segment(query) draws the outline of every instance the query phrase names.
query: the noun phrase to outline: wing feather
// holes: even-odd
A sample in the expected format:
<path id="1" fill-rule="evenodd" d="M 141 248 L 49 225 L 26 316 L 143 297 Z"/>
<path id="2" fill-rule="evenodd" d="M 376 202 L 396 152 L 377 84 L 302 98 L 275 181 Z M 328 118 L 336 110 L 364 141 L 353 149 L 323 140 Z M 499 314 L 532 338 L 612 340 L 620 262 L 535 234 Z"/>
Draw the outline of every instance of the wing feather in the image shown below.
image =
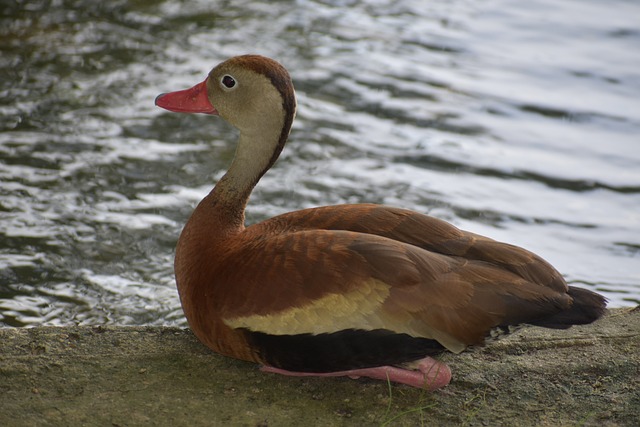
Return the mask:
<path id="1" fill-rule="evenodd" d="M 226 259 L 218 263 L 217 282 L 219 309 L 224 323 L 230 327 L 277 335 L 333 333 L 349 329 L 371 330 L 384 329 L 417 337 L 436 339 L 452 351 L 459 352 L 468 345 L 480 343 L 492 328 L 501 325 L 521 323 L 542 317 L 569 306 L 571 301 L 565 292 L 557 292 L 566 286 L 560 275 L 540 258 L 522 249 L 468 233 L 437 219 L 407 211 L 368 205 L 355 205 L 338 209 L 320 208 L 281 216 L 247 229 L 240 245 L 231 249 Z"/>

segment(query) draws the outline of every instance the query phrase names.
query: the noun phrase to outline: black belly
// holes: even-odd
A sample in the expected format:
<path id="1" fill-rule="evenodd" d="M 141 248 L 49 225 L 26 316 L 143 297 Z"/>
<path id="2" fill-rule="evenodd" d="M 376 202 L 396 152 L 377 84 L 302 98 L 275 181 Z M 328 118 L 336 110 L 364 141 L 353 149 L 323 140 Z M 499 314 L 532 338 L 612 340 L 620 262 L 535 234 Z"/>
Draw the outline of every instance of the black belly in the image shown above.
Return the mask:
<path id="1" fill-rule="evenodd" d="M 362 330 L 345 330 L 326 334 L 273 335 L 245 330 L 250 345 L 259 352 L 261 358 L 267 365 L 291 371 L 322 373 L 405 363 L 440 353 L 445 349 L 439 342 L 429 339 L 412 337 L 406 334 L 400 334 L 387 330 L 379 329 L 370 331 Z"/>

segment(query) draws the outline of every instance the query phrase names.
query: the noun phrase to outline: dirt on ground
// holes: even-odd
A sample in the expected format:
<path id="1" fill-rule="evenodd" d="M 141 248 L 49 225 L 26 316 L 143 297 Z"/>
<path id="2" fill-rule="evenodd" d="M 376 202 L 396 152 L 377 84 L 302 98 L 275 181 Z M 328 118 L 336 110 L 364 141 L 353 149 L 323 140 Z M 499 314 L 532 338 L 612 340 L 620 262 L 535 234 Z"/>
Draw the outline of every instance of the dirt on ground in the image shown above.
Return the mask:
<path id="1" fill-rule="evenodd" d="M 485 426 L 640 426 L 640 308 L 611 310 L 607 316 L 594 324 L 560 331 L 526 327 L 488 346 L 473 349 L 458 355 L 448 354 L 440 358 L 452 367 L 453 381 L 447 388 L 433 392 L 367 379 L 286 377 L 259 372 L 256 365 L 226 358 L 211 352 L 198 342 L 189 330 L 165 327 L 45 327 L 26 329 L 0 329 L 0 426 L 354 426 Z"/>

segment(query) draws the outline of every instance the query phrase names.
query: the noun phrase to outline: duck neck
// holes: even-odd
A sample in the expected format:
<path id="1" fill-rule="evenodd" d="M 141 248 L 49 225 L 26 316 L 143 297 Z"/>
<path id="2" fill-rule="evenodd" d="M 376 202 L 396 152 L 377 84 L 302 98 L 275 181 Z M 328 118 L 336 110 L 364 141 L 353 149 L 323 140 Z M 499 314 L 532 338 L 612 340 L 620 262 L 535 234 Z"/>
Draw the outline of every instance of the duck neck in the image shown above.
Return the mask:
<path id="1" fill-rule="evenodd" d="M 285 129 L 281 127 L 277 131 L 241 132 L 239 138 L 235 155 L 229 170 L 220 180 L 208 196 L 203 200 L 201 204 L 212 210 L 221 227 L 231 231 L 241 231 L 244 227 L 245 209 L 252 191 L 259 180 L 273 164 L 279 155 L 289 134 L 290 126 Z"/>

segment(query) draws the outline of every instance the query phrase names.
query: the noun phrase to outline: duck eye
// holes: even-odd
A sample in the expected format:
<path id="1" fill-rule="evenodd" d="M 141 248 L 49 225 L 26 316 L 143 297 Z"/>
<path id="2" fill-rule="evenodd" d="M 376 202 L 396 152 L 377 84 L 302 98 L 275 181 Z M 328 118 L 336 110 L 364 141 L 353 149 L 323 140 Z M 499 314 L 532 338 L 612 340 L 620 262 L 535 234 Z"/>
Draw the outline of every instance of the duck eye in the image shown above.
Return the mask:
<path id="1" fill-rule="evenodd" d="M 230 89 L 236 86 L 236 82 L 234 78 L 232 76 L 228 75 L 224 75 L 221 80 L 221 82 L 226 88 Z"/>

